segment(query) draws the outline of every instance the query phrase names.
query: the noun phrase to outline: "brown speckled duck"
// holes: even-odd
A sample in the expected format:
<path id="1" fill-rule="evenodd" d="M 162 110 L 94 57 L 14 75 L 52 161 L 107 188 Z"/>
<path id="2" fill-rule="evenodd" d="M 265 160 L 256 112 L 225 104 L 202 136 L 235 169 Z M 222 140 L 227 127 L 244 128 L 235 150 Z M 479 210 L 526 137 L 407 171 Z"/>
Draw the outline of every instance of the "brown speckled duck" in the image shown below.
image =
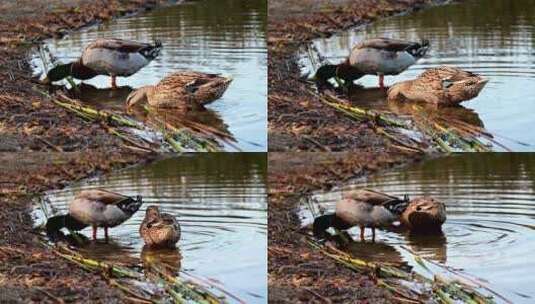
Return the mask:
<path id="1" fill-rule="evenodd" d="M 442 225 L 446 220 L 446 208 L 444 204 L 431 197 L 425 196 L 423 197 L 418 197 L 411 200 L 405 211 L 401 214 L 400 221 L 412 231 L 423 231 L 428 232 L 440 229 Z"/>
<path id="2" fill-rule="evenodd" d="M 174 216 L 166 213 L 160 213 L 158 206 L 149 206 L 147 208 L 145 217 L 140 227 L 139 232 L 147 247 L 171 248 L 175 247 L 180 238 L 181 232 L 180 225 Z"/>
<path id="3" fill-rule="evenodd" d="M 127 98 L 127 107 L 129 108 L 140 103 L 147 102 L 149 106 L 161 108 L 183 108 L 191 106 L 202 105 L 209 103 L 221 97 L 227 89 L 233 79 L 224 77 L 217 74 L 210 74 L 192 71 L 183 71 L 171 74 L 160 81 L 157 85 L 142 87 L 131 93 Z"/>
<path id="4" fill-rule="evenodd" d="M 440 106 L 455 106 L 462 102 L 476 97 L 484 87 L 488 81 L 479 75 L 450 66 L 441 66 L 436 68 L 428 69 L 415 79 L 401 82 L 394 85 L 388 90 L 388 100 L 403 102 L 407 101 L 431 103 Z"/>

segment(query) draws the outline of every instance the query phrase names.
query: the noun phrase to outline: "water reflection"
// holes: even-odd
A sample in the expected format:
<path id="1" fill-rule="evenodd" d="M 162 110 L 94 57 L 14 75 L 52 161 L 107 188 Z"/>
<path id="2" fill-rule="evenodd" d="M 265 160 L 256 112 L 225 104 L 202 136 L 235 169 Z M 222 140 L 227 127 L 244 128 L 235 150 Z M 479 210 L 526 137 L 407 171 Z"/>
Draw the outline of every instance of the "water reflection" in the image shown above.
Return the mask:
<path id="1" fill-rule="evenodd" d="M 182 269 L 193 275 L 212 281 L 218 281 L 225 289 L 250 303 L 266 302 L 267 297 L 266 266 L 267 248 L 266 156 L 262 153 L 196 153 L 161 160 L 151 164 L 129 168 L 105 177 L 92 179 L 61 190 L 48 192 L 46 198 L 51 202 L 46 206 L 55 214 L 66 213 L 68 204 L 81 189 L 103 188 L 128 195 L 143 195 L 144 205 L 126 222 L 110 230 L 110 241 L 107 245 L 101 241 L 86 244 L 78 249 L 85 255 L 98 259 L 129 264 L 143 264 L 149 277 L 154 269 L 148 266 L 151 262 L 160 270 L 171 273 Z M 145 214 L 145 208 L 150 205 L 158 205 L 161 211 L 175 215 L 182 228 L 182 237 L 174 251 L 157 251 L 146 249 L 138 231 Z M 86 228 L 80 232 L 86 237 L 90 236 L 92 229 Z M 42 216 L 36 219 L 37 224 L 43 220 Z"/>
<path id="2" fill-rule="evenodd" d="M 179 271 L 181 267 L 181 261 L 182 257 L 180 251 L 176 249 L 169 249 L 165 248 L 159 249 L 154 249 L 144 246 L 141 252 L 141 259 L 144 270 L 144 274 L 148 279 L 157 280 L 161 278 L 161 274 L 168 276 L 174 277 L 179 275 Z"/>
<path id="3" fill-rule="evenodd" d="M 433 196 L 447 205 L 448 218 L 443 227 L 443 234 L 435 235 L 418 235 L 394 228 L 378 232 L 378 241 L 393 247 L 401 253 L 404 262 L 411 260 L 400 247 L 404 246 L 424 257 L 439 262 L 489 281 L 492 287 L 509 298 L 515 303 L 531 303 L 535 297 L 532 287 L 535 282 L 535 262 L 529 257 L 535 246 L 535 153 L 484 153 L 457 155 L 430 160 L 407 168 L 402 168 L 372 177 L 366 181 L 357 181 L 334 191 L 317 193 L 313 196 L 327 212 L 334 210 L 334 203 L 341 198 L 343 192 L 365 188 L 369 188 L 398 196 L 408 194 L 412 197 L 419 196 Z M 384 253 L 378 253 L 384 249 L 388 259 L 396 260 L 396 255 L 390 248 L 377 249 L 379 258 Z M 301 214 L 305 225 L 313 220 L 307 209 L 302 209 Z M 348 230 L 354 239 L 358 239 L 358 229 Z M 366 253 L 365 249 L 351 251 L 360 254 Z M 525 294 L 531 298 L 520 297 L 518 293 Z"/>
<path id="4" fill-rule="evenodd" d="M 148 13 L 120 19 L 93 27 L 81 32 L 74 32 L 63 39 L 46 41 L 51 53 L 64 62 L 71 61 L 79 57 L 83 47 L 96 38 L 118 38 L 139 41 L 161 40 L 164 47 L 159 57 L 137 73 L 127 78 L 118 78 L 118 85 L 122 86 L 127 85 L 133 88 L 156 84 L 164 77 L 174 71 L 188 69 L 211 73 L 219 73 L 234 78 L 232 83 L 221 99 L 207 107 L 219 114 L 228 126 L 229 131 L 237 137 L 239 149 L 246 151 L 265 151 L 267 139 L 267 57 L 266 44 L 267 0 L 221 0 L 219 1 L 196 1 L 157 9 Z M 99 88 L 109 87 L 109 77 L 99 76 L 86 82 Z M 37 57 L 33 61 L 36 66 L 42 66 Z"/>
<path id="5" fill-rule="evenodd" d="M 466 107 L 475 111 L 490 132 L 506 136 L 532 145 L 527 146 L 511 141 L 503 142 L 510 148 L 521 151 L 535 151 L 535 133 L 526 132 L 535 121 L 532 115 L 527 114 L 535 109 L 531 98 L 535 93 L 535 87 L 531 85 L 535 76 L 535 53 L 533 49 L 535 38 L 535 6 L 533 0 L 469 0 L 461 3 L 435 7 L 404 16 L 398 16 L 375 22 L 363 28 L 353 29 L 327 39 L 318 39 L 314 41 L 311 49 L 313 53 L 332 62 L 339 62 L 348 55 L 352 46 L 364 39 L 375 37 L 388 37 L 419 41 L 422 37 L 430 40 L 431 48 L 429 54 L 399 76 L 387 76 L 385 82 L 389 85 L 400 81 L 414 78 L 428 68 L 445 64 L 452 65 L 480 74 L 491 80 L 478 97 L 462 104 Z M 315 69 L 308 57 L 307 51 L 302 54 L 303 73 L 310 73 Z M 373 76 L 366 76 L 357 82 L 367 87 L 376 87 L 377 79 Z M 367 98 L 360 98 L 359 102 L 365 102 Z"/>
<path id="6" fill-rule="evenodd" d="M 424 118 L 430 121 L 455 123 L 456 125 L 460 122 L 472 127 L 477 127 L 484 128 L 484 124 L 477 112 L 471 109 L 462 106 L 448 107 L 440 107 L 434 104 L 422 103 L 412 103 L 392 101 L 388 102 L 386 99 L 386 95 L 385 91 L 374 87 L 366 87 L 354 85 L 350 87 L 349 94 L 349 100 L 355 104 L 369 108 L 373 108 L 383 111 L 391 112 L 401 117 Z"/>

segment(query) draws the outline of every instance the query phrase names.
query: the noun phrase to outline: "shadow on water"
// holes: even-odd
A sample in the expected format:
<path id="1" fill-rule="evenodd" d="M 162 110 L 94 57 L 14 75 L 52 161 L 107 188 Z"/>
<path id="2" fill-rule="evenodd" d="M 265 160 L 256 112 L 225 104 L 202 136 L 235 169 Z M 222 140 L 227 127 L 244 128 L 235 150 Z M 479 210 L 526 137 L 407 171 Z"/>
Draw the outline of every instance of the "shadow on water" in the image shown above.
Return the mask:
<path id="1" fill-rule="evenodd" d="M 267 298 L 266 266 L 267 248 L 266 155 L 262 153 L 198 153 L 165 159 L 149 164 L 126 169 L 107 176 L 91 179 L 64 189 L 46 193 L 44 200 L 49 202 L 45 205 L 49 215 L 67 213 L 69 203 L 78 192 L 84 189 L 102 188 L 128 195 L 142 195 L 144 203 L 138 212 L 126 222 L 110 230 L 110 243 L 103 243 L 103 231 L 99 232 L 97 244 L 90 242 L 91 228 L 86 228 L 80 232 L 87 241 L 78 250 L 86 256 L 96 259 L 128 265 L 144 266 L 155 262 L 168 274 L 184 270 L 189 274 L 215 283 L 248 303 L 264 303 Z M 162 211 L 176 216 L 182 228 L 182 236 L 176 250 L 154 250 L 145 248 L 138 231 L 148 205 L 158 205 Z M 41 205 L 35 211 L 37 225 L 45 221 Z M 145 267 L 145 276 L 151 277 L 150 267 Z"/>
<path id="2" fill-rule="evenodd" d="M 423 38 L 430 40 L 431 48 L 427 56 L 399 76 L 386 76 L 386 84 L 391 85 L 402 80 L 413 79 L 428 68 L 443 65 L 454 65 L 473 72 L 481 74 L 490 80 L 478 97 L 462 104 L 468 110 L 473 110 L 491 133 L 505 136 L 530 145 L 527 146 L 513 141 L 503 141 L 506 146 L 517 151 L 535 151 L 535 133 L 526 132 L 535 121 L 531 113 L 535 108 L 532 97 L 535 93 L 535 88 L 532 84 L 535 77 L 535 53 L 533 49 L 535 38 L 535 6 L 532 0 L 469 0 L 461 3 L 434 7 L 407 15 L 391 17 L 371 24 L 341 33 L 330 38 L 314 40 L 309 48 L 315 61 L 320 63 L 322 58 L 333 63 L 341 62 L 349 53 L 352 46 L 365 39 L 375 37 L 388 37 L 419 41 Z M 315 69 L 308 52 L 302 51 L 301 60 L 303 73 L 312 75 Z M 365 76 L 355 82 L 368 88 L 377 86 L 377 76 Z M 352 96 L 353 102 L 373 108 L 377 106 L 368 102 L 368 95 Z M 383 99 L 379 98 L 379 108 Z"/>
<path id="3" fill-rule="evenodd" d="M 150 12 L 126 18 L 121 18 L 71 34 L 62 39 L 45 41 L 50 52 L 60 61 L 67 62 L 77 59 L 86 45 L 98 38 L 117 38 L 149 42 L 157 39 L 163 42 L 163 49 L 159 57 L 135 74 L 127 78 L 118 77 L 118 85 L 134 88 L 155 84 L 168 74 L 180 70 L 195 70 L 203 72 L 218 73 L 232 77 L 233 81 L 222 98 L 206 106 L 224 121 L 229 131 L 236 138 L 238 148 L 244 151 L 265 151 L 267 144 L 267 59 L 266 42 L 267 0 L 222 0 L 220 1 L 199 1 L 159 8 Z M 110 98 L 108 92 L 104 91 L 86 98 L 92 105 L 105 107 L 111 105 L 118 110 L 124 110 L 125 99 L 121 100 L 119 96 L 124 97 L 123 92 Z M 85 83 L 101 89 L 109 87 L 109 77 L 98 76 Z M 35 56 L 33 62 L 36 67 L 36 72 L 41 72 L 42 66 L 39 57 Z"/>
<path id="4" fill-rule="evenodd" d="M 341 199 L 343 193 L 355 189 L 369 188 L 398 196 L 433 196 L 447 205 L 447 220 L 443 227 L 443 234 L 435 235 L 418 235 L 395 228 L 379 231 L 377 244 L 364 243 L 350 244 L 347 250 L 355 256 L 372 261 L 407 263 L 413 261 L 401 247 L 405 247 L 428 259 L 465 272 L 489 282 L 495 290 L 504 295 L 515 303 L 532 303 L 535 295 L 532 287 L 535 283 L 535 262 L 530 257 L 535 245 L 535 155 L 530 153 L 471 153 L 439 158 L 405 168 L 401 168 L 372 177 L 364 181 L 359 180 L 329 192 L 317 192 L 312 197 L 312 201 L 317 201 L 320 208 L 330 211 L 334 210 L 335 202 Z M 303 205 L 300 215 L 305 226 L 313 221 L 308 206 Z M 348 230 L 353 239 L 358 240 L 359 228 Z"/>

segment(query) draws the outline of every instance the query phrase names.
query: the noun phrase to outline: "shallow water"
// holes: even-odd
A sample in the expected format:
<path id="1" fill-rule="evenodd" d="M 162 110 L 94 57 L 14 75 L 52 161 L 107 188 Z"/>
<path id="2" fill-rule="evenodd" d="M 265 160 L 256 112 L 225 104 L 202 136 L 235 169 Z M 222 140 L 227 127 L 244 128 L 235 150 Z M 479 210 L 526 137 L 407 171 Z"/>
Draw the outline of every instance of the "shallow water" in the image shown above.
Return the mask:
<path id="1" fill-rule="evenodd" d="M 399 76 L 385 76 L 385 85 L 391 85 L 400 81 L 414 78 L 428 68 L 443 65 L 454 65 L 483 75 L 490 80 L 478 97 L 462 104 L 467 109 L 459 110 L 459 115 L 467 114 L 478 121 L 494 134 L 505 136 L 531 145 L 527 146 L 514 141 L 499 139 L 509 148 L 518 151 L 535 151 L 535 133 L 526 131 L 535 124 L 535 117 L 531 114 L 535 109 L 535 85 L 535 52 L 533 48 L 535 40 L 535 0 L 470 0 L 462 3 L 435 7 L 411 14 L 389 18 L 375 22 L 370 25 L 353 29 L 327 39 L 317 39 L 312 44 L 311 52 L 314 58 L 318 55 L 333 63 L 340 62 L 349 54 L 351 47 L 364 39 L 376 37 L 388 37 L 419 41 L 424 38 L 430 40 L 431 49 L 427 56 Z M 384 94 L 369 89 L 378 86 L 378 76 L 366 76 L 356 81 L 367 88 L 361 98 L 355 98 L 363 105 L 373 107 L 386 107 Z M 302 52 L 303 73 L 313 73 L 314 69 L 307 52 Z"/>
<path id="2" fill-rule="evenodd" d="M 97 178 L 57 191 L 46 192 L 46 198 L 50 200 L 49 208 L 56 214 L 65 213 L 74 195 L 82 189 L 101 188 L 129 195 L 142 195 L 144 203 L 139 211 L 131 218 L 121 225 L 110 229 L 111 244 L 98 243 L 81 249 L 86 255 L 100 259 L 124 262 L 138 258 L 144 259 L 151 254 L 164 262 L 189 273 L 210 280 L 248 303 L 265 303 L 267 299 L 266 265 L 267 239 L 266 164 L 266 154 L 254 153 L 201 153 L 166 159 L 150 164 L 126 169 L 105 177 Z M 176 216 L 182 228 L 182 237 L 178 244 L 179 251 L 172 251 L 165 254 L 153 253 L 143 248 L 143 242 L 137 232 L 148 205 L 159 205 L 161 210 Z M 91 237 L 91 227 L 81 231 L 86 237 Z M 40 209 L 37 209 L 37 225 L 42 219 Z M 102 241 L 104 232 L 100 229 L 98 238 Z"/>
<path id="3" fill-rule="evenodd" d="M 123 93 L 104 90 L 100 92 L 99 107 L 123 108 L 125 98 L 131 89 L 156 83 L 169 73 L 183 69 L 189 69 L 232 76 L 233 81 L 223 97 L 207 106 L 210 111 L 208 115 L 218 116 L 228 125 L 228 129 L 237 140 L 237 146 L 243 151 L 267 151 L 267 67 L 266 34 L 267 4 L 266 0 L 213 0 L 209 1 L 199 1 L 157 9 L 150 12 L 126 18 L 121 18 L 71 34 L 60 40 L 48 40 L 46 44 L 54 56 L 63 63 L 77 59 L 84 47 L 96 38 L 117 38 L 151 42 L 157 39 L 162 41 L 164 47 L 159 57 L 135 74 L 127 78 L 118 77 L 118 86 L 126 86 Z M 110 87 L 110 77 L 99 76 L 84 82 L 101 89 Z M 39 59 L 36 55 L 33 62 L 39 69 L 42 65 Z"/>
<path id="4" fill-rule="evenodd" d="M 333 211 L 335 202 L 340 199 L 343 192 L 364 187 L 398 196 L 408 195 L 412 197 L 425 195 L 433 196 L 447 205 L 447 220 L 443 227 L 443 236 L 418 236 L 403 232 L 379 230 L 377 244 L 363 243 L 358 242 L 359 228 L 354 228 L 349 231 L 357 242 L 351 245 L 349 249 L 352 254 L 367 259 L 403 263 L 410 262 L 410 258 L 400 248 L 404 246 L 429 259 L 462 270 L 467 273 L 488 281 L 492 288 L 516 303 L 533 303 L 535 296 L 535 261 L 531 258 L 535 243 L 535 155 L 523 153 L 494 153 L 490 154 L 463 154 L 431 160 L 405 168 L 397 169 L 370 178 L 366 181 L 356 181 L 330 192 L 319 192 L 312 196 L 326 210 Z M 312 222 L 311 214 L 307 206 L 303 205 L 300 213 L 304 224 Z M 371 230 L 367 229 L 367 239 L 371 238 Z"/>

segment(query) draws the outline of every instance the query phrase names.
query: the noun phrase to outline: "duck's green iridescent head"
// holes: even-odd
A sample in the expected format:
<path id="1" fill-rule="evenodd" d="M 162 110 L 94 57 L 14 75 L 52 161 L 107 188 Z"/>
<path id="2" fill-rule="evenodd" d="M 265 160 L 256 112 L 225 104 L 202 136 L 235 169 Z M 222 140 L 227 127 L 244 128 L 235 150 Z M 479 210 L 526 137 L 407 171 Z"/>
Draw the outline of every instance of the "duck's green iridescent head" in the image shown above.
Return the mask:
<path id="1" fill-rule="evenodd" d="M 316 72 L 316 73 L 313 78 L 316 81 L 321 83 L 325 83 L 331 78 L 335 77 L 336 75 L 338 66 L 336 65 L 327 64 L 320 67 Z"/>
<path id="2" fill-rule="evenodd" d="M 71 72 L 73 63 L 70 63 L 66 64 L 61 64 L 56 66 L 50 70 L 48 72 L 46 78 L 42 81 L 46 84 L 61 80 L 71 75 Z"/>

